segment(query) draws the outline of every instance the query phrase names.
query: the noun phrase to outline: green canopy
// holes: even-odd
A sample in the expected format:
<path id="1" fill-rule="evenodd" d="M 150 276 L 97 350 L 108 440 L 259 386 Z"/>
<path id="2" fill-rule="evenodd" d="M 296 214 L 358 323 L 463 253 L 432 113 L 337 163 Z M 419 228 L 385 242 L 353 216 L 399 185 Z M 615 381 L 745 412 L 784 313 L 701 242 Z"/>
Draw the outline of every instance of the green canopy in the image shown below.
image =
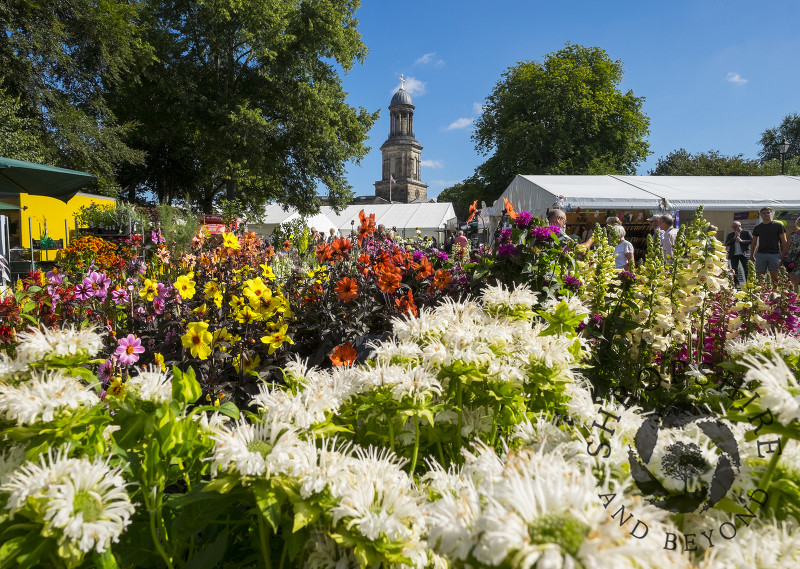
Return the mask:
<path id="1" fill-rule="evenodd" d="M 78 190 L 96 179 L 94 175 L 82 172 L 0 157 L 0 192 L 22 192 L 30 194 L 47 196 L 56 198 L 66 202 L 76 194 Z"/>

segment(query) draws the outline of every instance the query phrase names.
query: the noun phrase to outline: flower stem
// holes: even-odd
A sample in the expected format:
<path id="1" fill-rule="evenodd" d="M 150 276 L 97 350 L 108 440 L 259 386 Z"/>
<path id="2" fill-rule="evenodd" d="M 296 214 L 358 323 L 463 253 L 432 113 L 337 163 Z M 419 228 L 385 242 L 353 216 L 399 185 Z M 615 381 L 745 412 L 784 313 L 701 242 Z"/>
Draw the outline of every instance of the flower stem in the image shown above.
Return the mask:
<path id="1" fill-rule="evenodd" d="M 262 513 L 258 512 L 257 516 L 258 520 L 260 544 L 264 561 L 264 567 L 267 569 L 271 569 L 270 541 L 269 536 L 269 531 L 267 527 Z"/>
<path id="2" fill-rule="evenodd" d="M 156 527 L 158 511 L 160 508 L 159 501 L 156 497 L 156 502 L 149 506 L 149 517 L 151 536 L 154 545 L 159 554 L 165 562 L 168 569 L 173 569 L 173 565 L 171 560 L 163 546 Z"/>
<path id="3" fill-rule="evenodd" d="M 419 423 L 419 417 L 414 415 L 415 443 L 412 456 L 412 460 L 410 470 L 410 475 L 414 476 L 413 475 L 416 466 L 418 455 L 420 434 Z"/>
<path id="4" fill-rule="evenodd" d="M 769 463 L 757 486 L 760 489 L 766 492 L 771 482 L 773 476 L 783 448 L 784 448 L 788 440 L 788 436 L 783 435 L 780 440 L 779 446 L 780 452 L 775 452 L 771 458 Z"/>

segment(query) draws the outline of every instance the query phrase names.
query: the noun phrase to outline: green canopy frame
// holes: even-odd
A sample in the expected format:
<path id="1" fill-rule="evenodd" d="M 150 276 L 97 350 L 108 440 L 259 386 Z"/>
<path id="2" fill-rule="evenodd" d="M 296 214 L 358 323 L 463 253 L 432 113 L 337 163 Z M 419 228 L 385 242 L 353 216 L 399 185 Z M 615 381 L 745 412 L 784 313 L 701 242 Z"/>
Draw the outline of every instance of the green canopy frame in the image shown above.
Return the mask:
<path id="1" fill-rule="evenodd" d="M 0 157 L 0 192 L 7 193 L 13 193 L 22 192 L 35 195 L 48 196 L 67 202 L 83 187 L 95 180 L 96 176 L 88 173 L 12 159 Z"/>

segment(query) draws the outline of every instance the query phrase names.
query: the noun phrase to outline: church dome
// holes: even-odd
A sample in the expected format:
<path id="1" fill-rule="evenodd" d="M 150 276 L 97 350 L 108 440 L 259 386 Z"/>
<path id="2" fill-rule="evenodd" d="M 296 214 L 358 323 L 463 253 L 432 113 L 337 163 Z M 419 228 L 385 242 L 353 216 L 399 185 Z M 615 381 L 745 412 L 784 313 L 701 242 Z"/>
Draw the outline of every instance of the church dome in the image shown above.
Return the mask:
<path id="1" fill-rule="evenodd" d="M 412 100 L 409 94 L 401 87 L 394 95 L 392 98 L 390 105 L 413 105 Z"/>

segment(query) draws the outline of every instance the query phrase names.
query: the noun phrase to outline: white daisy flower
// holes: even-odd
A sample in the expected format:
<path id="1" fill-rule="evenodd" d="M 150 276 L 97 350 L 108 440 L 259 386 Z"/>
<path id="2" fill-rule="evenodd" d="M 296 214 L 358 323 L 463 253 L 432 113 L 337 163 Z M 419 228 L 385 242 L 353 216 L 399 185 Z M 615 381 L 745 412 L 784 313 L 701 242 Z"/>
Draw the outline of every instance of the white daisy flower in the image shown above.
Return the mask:
<path id="1" fill-rule="evenodd" d="M 135 509 L 125 488 L 126 482 L 120 474 L 121 470 L 110 468 L 107 461 L 103 461 L 98 458 L 92 461 L 85 458 L 72 461 L 65 476 L 60 477 L 56 483 L 49 486 L 46 492 L 47 504 L 44 516 L 50 526 L 61 529 L 66 539 L 76 543 L 79 549 L 85 553 L 94 550 L 100 553 L 104 552 L 112 542 L 116 543 L 128 525 Z"/>
<path id="2" fill-rule="evenodd" d="M 69 447 L 65 447 L 58 449 L 50 448 L 47 454 L 40 454 L 38 464 L 30 460 L 12 472 L 0 489 L 0 492 L 9 494 L 6 507 L 13 514 L 24 506 L 29 496 L 33 496 L 43 493 L 51 485 L 67 472 L 69 466 L 74 459 L 67 458 Z"/>
<path id="3" fill-rule="evenodd" d="M 800 566 L 800 527 L 791 517 L 785 521 L 765 520 L 755 521 L 748 525 L 736 524 L 736 536 L 721 543 L 715 543 L 715 547 L 706 550 L 706 555 L 699 565 L 699 569 L 793 569 Z M 729 520 L 733 524 L 737 520 Z"/>
<path id="4" fill-rule="evenodd" d="M 28 370 L 28 362 L 24 361 L 20 361 L 10 358 L 6 353 L 0 353 L 0 378 L 4 378 L 13 376 L 21 372 L 24 372 Z"/>
<path id="5" fill-rule="evenodd" d="M 81 351 L 85 351 L 90 357 L 96 356 L 103 347 L 102 336 L 95 328 L 91 327 L 76 329 L 71 326 L 60 329 L 38 329 L 32 328 L 25 332 L 20 333 L 17 337 L 20 343 L 17 349 L 17 361 L 28 363 L 36 362 L 51 356 L 67 356 L 74 355 Z"/>
<path id="6" fill-rule="evenodd" d="M 63 448 L 53 453 L 52 448 L 47 455 L 41 455 L 38 463 L 29 461 L 14 472 L 0 490 L 10 495 L 6 507 L 13 514 L 25 506 L 30 497 L 43 504 L 41 509 L 46 533 L 52 535 L 54 528 L 60 530 L 63 535 L 59 540 L 73 542 L 84 553 L 94 550 L 101 553 L 111 544 L 119 541 L 119 537 L 130 523 L 130 519 L 135 509 L 125 488 L 127 484 L 120 474 L 120 469 L 110 467 L 106 459 L 67 458 L 68 448 Z"/>
<path id="7" fill-rule="evenodd" d="M 527 285 L 520 285 L 513 289 L 506 289 L 502 283 L 495 286 L 489 286 L 483 292 L 481 299 L 488 312 L 493 314 L 504 315 L 511 317 L 530 319 L 534 316 L 533 306 L 537 304 L 539 294 L 530 290 Z"/>
<path id="8" fill-rule="evenodd" d="M 783 425 L 789 425 L 795 421 L 800 420 L 800 385 L 795 376 L 780 356 L 772 355 L 768 357 L 760 355 L 745 355 L 742 362 L 748 370 L 744 378 L 745 382 L 751 384 L 759 382 L 755 390 L 759 397 L 753 404 L 762 409 L 769 409 L 774 417 Z"/>
<path id="9" fill-rule="evenodd" d="M 399 460 L 387 449 L 379 450 L 371 447 L 367 449 L 355 448 L 353 459 L 347 462 L 347 483 L 331 489 L 331 495 L 339 501 L 330 511 L 334 525 L 343 522 L 350 531 L 354 531 L 371 540 L 383 539 L 402 543 L 405 551 L 414 551 L 416 542 L 420 541 L 424 533 L 425 521 L 421 508 L 422 496 L 409 477 L 402 469 L 405 460 Z"/>
<path id="10" fill-rule="evenodd" d="M 136 394 L 140 399 L 150 401 L 157 403 L 169 403 L 172 399 L 172 375 L 170 371 L 162 372 L 159 366 L 150 366 L 138 370 L 138 374 L 129 378 L 125 385 L 127 389 Z"/>
<path id="11" fill-rule="evenodd" d="M 279 422 L 253 424 L 241 420 L 230 426 L 222 426 L 210 438 L 216 442 L 212 454 L 212 472 L 233 470 L 244 476 L 268 476 L 287 473 L 293 470 L 291 458 L 300 458 L 300 442 L 294 430 Z"/>
<path id="12" fill-rule="evenodd" d="M 32 372 L 30 379 L 17 385 L 0 383 L 0 415 L 11 421 L 16 421 L 17 425 L 32 424 L 39 422 L 51 422 L 57 414 L 67 409 L 75 409 L 84 405 L 90 406 L 98 403 L 99 399 L 95 392 L 76 379 L 66 376 L 59 370 Z"/>
<path id="13" fill-rule="evenodd" d="M 774 330 L 770 332 L 761 334 L 754 334 L 749 338 L 737 338 L 726 342 L 725 349 L 732 359 L 740 359 L 749 353 L 753 355 L 760 354 L 766 356 L 773 354 L 777 354 L 784 357 L 800 354 L 800 341 L 797 337 L 786 334 L 781 331 Z"/>
<path id="14" fill-rule="evenodd" d="M 18 445 L 14 445 L 7 449 L 0 450 L 0 486 L 4 485 L 9 480 L 12 473 L 24 463 L 25 448 Z"/>
<path id="15" fill-rule="evenodd" d="M 475 524 L 479 536 L 473 554 L 479 562 L 495 566 L 505 562 L 517 567 L 615 567 L 658 568 L 675 566 L 678 554 L 662 551 L 663 540 L 657 536 L 644 540 L 633 537 L 635 520 L 647 523 L 650 533 L 664 535 L 666 513 L 655 508 L 645 508 L 633 501 L 626 505 L 626 511 L 634 516 L 622 525 L 610 516 L 619 506 L 611 503 L 608 511 L 598 496 L 609 490 L 592 475 L 589 465 L 581 467 L 564 459 L 560 453 L 542 453 L 522 452 L 508 454 L 501 477 L 495 480 L 493 490 Z"/>

